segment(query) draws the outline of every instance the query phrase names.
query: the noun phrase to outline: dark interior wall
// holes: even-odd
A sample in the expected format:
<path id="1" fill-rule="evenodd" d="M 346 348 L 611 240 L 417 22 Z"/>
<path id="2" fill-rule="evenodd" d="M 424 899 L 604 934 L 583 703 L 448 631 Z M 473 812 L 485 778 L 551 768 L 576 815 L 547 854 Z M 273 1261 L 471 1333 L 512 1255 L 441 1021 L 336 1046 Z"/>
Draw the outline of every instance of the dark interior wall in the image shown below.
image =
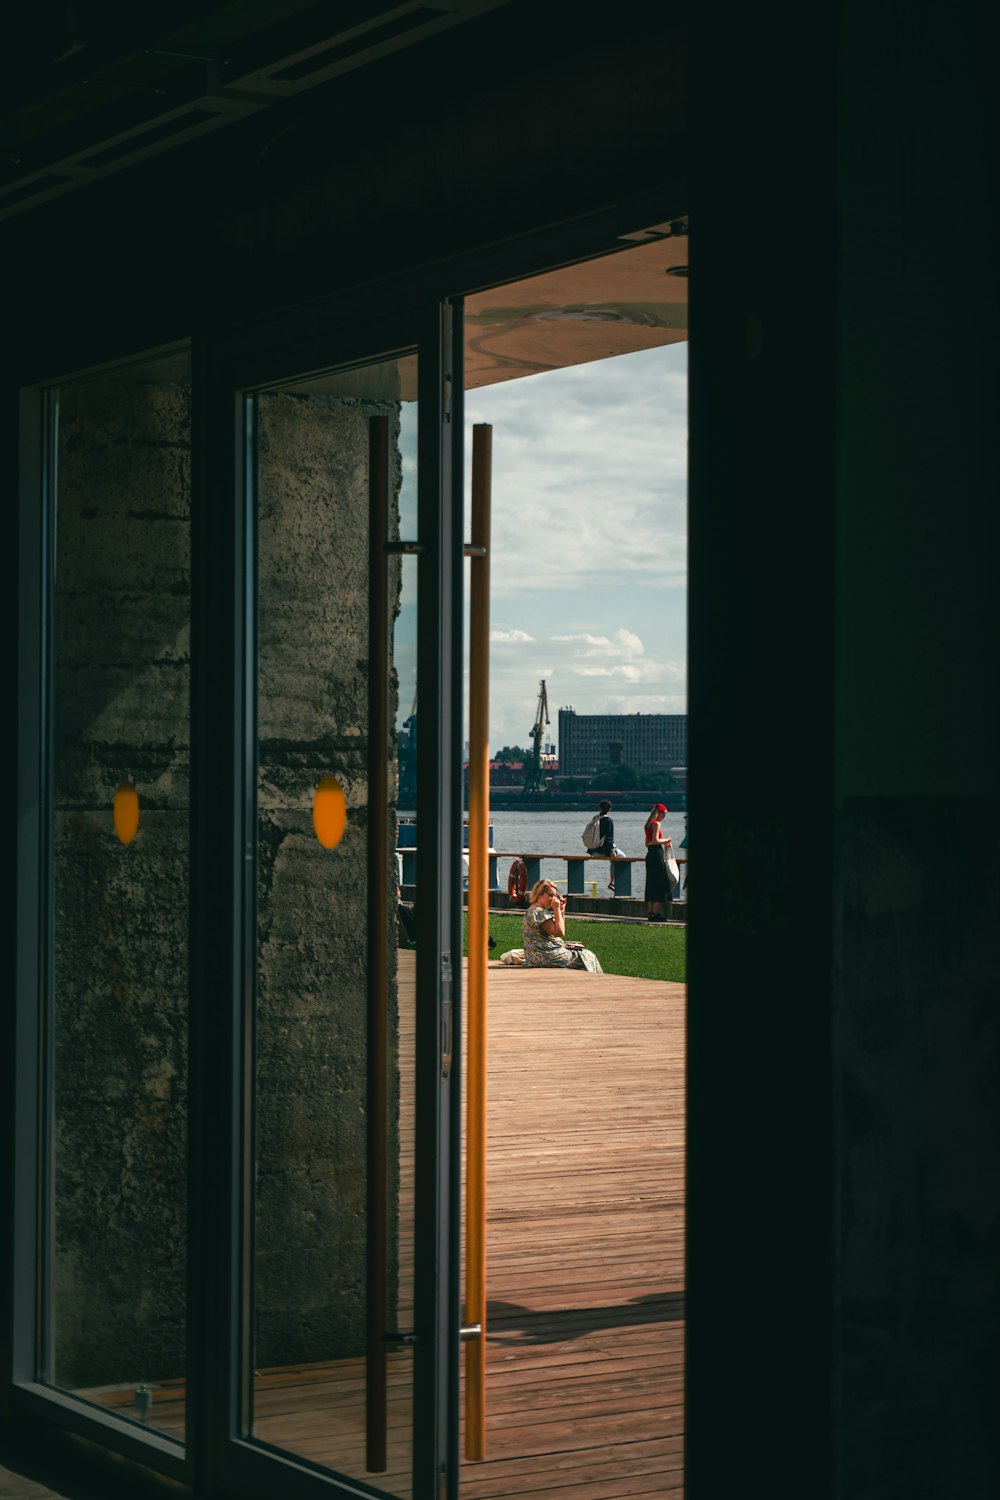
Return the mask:
<path id="1" fill-rule="evenodd" d="M 762 1440 L 775 1492 L 867 1500 L 997 1493 L 997 1111 L 998 885 L 997 614 L 991 574 L 997 550 L 997 120 L 989 69 L 996 28 L 973 3 L 941 15 L 842 6 L 839 21 L 779 3 L 732 22 L 722 43 L 699 16 L 692 35 L 691 610 L 691 828 L 699 849 L 699 903 L 713 919 L 690 930 L 689 1352 L 686 1491 L 694 1500 L 732 1490 Z M 778 792 L 764 808 L 743 797 L 736 726 L 764 713 L 776 748 Z"/>
<path id="2" fill-rule="evenodd" d="M 147 346 L 354 286 L 358 315 L 381 311 L 396 293 L 376 281 L 422 268 L 433 291 L 447 296 L 470 288 L 442 270 L 446 261 L 492 247 L 483 278 L 515 277 L 520 269 L 509 248 L 518 238 L 630 201 L 636 205 L 630 228 L 685 210 L 686 44 L 683 10 L 642 1 L 627 12 L 605 15 L 599 29 L 579 25 L 578 8 L 562 0 L 545 7 L 517 0 L 479 20 L 351 74 L 293 104 L 283 105 L 50 204 L 4 226 L 8 263 L 22 283 L 26 318 L 10 330 L 17 367 L 48 376 L 54 361 L 89 363 L 100 345 L 118 349 L 123 337 Z M 75 254 L 71 270 L 61 248 L 72 240 Z M 523 262 L 525 274 L 542 268 L 536 260 Z M 608 246 L 608 230 L 593 251 Z"/>
<path id="3" fill-rule="evenodd" d="M 838 1355 L 839 1493 L 848 1500 L 882 1497 L 993 1496 L 1000 1490 L 996 1413 L 999 1399 L 1000 1115 L 995 1084 L 1000 1056 L 1000 784 L 996 560 L 1000 546 L 997 411 L 1000 401 L 996 102 L 991 67 L 997 28 L 968 4 L 942 17 L 925 4 L 910 10 L 904 28 L 890 12 L 849 5 L 843 9 L 838 144 L 837 742 L 838 934 L 835 998 L 838 1160 Z"/>
<path id="4" fill-rule="evenodd" d="M 698 918 L 688 930 L 687 1323 L 685 1493 L 689 1500 L 712 1500 L 745 1487 L 753 1454 L 767 1466 L 767 1486 L 780 1496 L 829 1495 L 834 1451 L 831 1337 L 834 1155 L 830 1043 L 833 945 L 833 608 L 835 244 L 832 39 L 823 20 L 782 4 L 729 14 L 721 38 L 708 11 L 697 18 L 692 39 L 689 557 L 689 820 L 698 869 Z M 769 742 L 769 794 L 755 797 L 747 777 L 747 744 L 763 733 Z"/>
<path id="5" fill-rule="evenodd" d="M 996 353 L 1000 300 L 995 261 L 1000 223 L 996 197 L 997 115 L 989 67 L 991 35 L 966 4 L 928 45 L 931 7 L 918 6 L 902 34 L 889 16 L 866 18 L 863 49 L 842 48 L 842 87 L 852 104 L 841 112 L 838 140 L 839 337 L 838 554 L 838 791 L 843 795 L 977 795 L 997 793 L 998 708 L 995 681 L 997 614 L 993 579 L 1000 472 L 995 434 L 1000 382 Z"/>

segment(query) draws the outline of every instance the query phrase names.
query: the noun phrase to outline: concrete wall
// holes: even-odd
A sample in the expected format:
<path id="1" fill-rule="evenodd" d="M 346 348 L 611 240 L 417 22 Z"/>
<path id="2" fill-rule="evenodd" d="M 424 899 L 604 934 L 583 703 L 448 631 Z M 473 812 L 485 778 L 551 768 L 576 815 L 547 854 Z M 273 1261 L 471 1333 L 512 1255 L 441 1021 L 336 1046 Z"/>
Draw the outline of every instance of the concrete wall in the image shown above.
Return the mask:
<path id="1" fill-rule="evenodd" d="M 70 1387 L 156 1380 L 185 1374 L 187 924 L 188 920 L 189 391 L 175 383 L 86 383 L 63 394 L 59 438 L 55 676 L 55 1379 Z M 316 1360 L 361 1352 L 364 1332 L 367 952 L 368 418 L 375 405 L 283 394 L 260 398 L 259 912 L 256 1269 L 257 1363 Z M 350 804 L 347 831 L 338 849 L 324 852 L 312 833 L 311 808 L 315 784 L 330 771 L 341 777 Z M 126 776 L 135 779 L 141 808 L 138 837 L 124 848 L 112 832 L 113 790 Z M 395 931 L 386 936 L 395 1020 Z M 398 1162 L 391 1151 L 390 1200 L 398 1191 Z"/>
<path id="2" fill-rule="evenodd" d="M 256 1363 L 262 1365 L 362 1353 L 364 1345 L 367 940 L 368 496 L 369 417 L 396 408 L 325 396 L 278 393 L 261 397 L 259 435 L 259 738 L 259 942 L 257 1061 L 258 1107 Z M 347 831 L 335 851 L 322 850 L 311 829 L 311 795 L 321 777 L 332 772 L 342 780 L 349 807 Z M 390 1035 L 395 1035 L 395 928 L 386 937 L 390 975 Z M 401 474 L 394 440 L 393 496 L 397 495 Z M 394 878 L 386 851 L 385 879 Z M 393 1202 L 398 1175 L 389 1182 Z"/>
<path id="3" fill-rule="evenodd" d="M 185 1333 L 187 924 L 188 920 L 189 467 L 190 403 L 186 387 L 137 379 L 86 383 L 61 393 L 58 450 L 58 510 L 55 551 L 54 958 L 55 1171 L 54 1186 L 54 1375 L 58 1383 L 73 1386 L 183 1374 Z M 134 843 L 123 847 L 112 830 L 114 788 L 126 777 L 133 778 L 140 796 L 140 827 Z"/>

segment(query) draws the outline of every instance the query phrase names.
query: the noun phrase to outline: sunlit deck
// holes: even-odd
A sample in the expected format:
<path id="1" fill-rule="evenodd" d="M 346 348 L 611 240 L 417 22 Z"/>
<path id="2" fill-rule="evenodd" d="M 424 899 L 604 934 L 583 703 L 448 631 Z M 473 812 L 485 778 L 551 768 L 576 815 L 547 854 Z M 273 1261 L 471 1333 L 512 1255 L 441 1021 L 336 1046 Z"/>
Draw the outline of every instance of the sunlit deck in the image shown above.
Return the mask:
<path id="1" fill-rule="evenodd" d="M 489 974 L 489 1223 L 488 1461 L 464 1466 L 462 1492 L 473 1500 L 524 1494 L 572 1500 L 678 1493 L 682 1487 L 683 1233 L 683 1086 L 684 986 L 615 976 L 505 968 L 494 963 Z"/>
<path id="2" fill-rule="evenodd" d="M 604 975 L 511 969 L 493 962 L 489 978 L 489 1087 L 487 1460 L 463 1467 L 462 1491 L 469 1500 L 525 1495 L 573 1500 L 678 1494 L 682 1487 L 684 985 Z M 255 1382 L 255 1432 L 263 1440 L 341 1471 L 363 1478 L 364 1365 L 353 1361 L 261 1372 Z M 389 1472 L 369 1480 L 400 1496 L 409 1496 L 409 1356 L 391 1356 Z M 183 1387 L 155 1391 L 155 1426 L 181 1432 Z M 413 954 L 400 954 L 401 1003 L 412 1002 Z M 403 1146 L 413 1123 L 403 1115 Z"/>

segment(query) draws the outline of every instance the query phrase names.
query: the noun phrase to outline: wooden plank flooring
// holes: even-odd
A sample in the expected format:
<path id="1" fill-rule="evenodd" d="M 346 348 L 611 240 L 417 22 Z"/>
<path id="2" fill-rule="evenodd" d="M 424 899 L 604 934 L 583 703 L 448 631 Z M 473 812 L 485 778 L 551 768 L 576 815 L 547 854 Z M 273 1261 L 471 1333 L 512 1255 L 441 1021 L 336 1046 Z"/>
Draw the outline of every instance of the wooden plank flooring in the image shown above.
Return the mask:
<path id="1" fill-rule="evenodd" d="M 680 1496 L 683 1485 L 683 1143 L 684 985 L 570 971 L 519 970 L 489 965 L 489 1086 L 487 1460 L 462 1465 L 463 1500 L 612 1500 L 616 1497 Z M 364 1369 L 360 1360 L 259 1372 L 255 1385 L 255 1434 L 263 1440 L 409 1499 L 410 1356 L 403 1351 L 391 1357 L 389 1468 L 384 1477 L 364 1476 Z M 151 1419 L 160 1430 L 182 1434 L 183 1384 L 157 1387 Z M 412 1110 L 404 1108 L 401 1120 L 404 1248 L 412 1240 Z M 413 954 L 399 955 L 404 1032 L 401 1066 L 405 1078 L 412 1039 Z M 402 1276 L 399 1323 L 406 1327 L 410 1281 Z M 93 1394 L 128 1411 L 130 1392 Z"/>
<path id="2" fill-rule="evenodd" d="M 488 1340 L 487 1461 L 463 1466 L 462 1491 L 467 1500 L 493 1500 L 516 1495 L 567 1500 L 678 1494 L 682 1491 L 683 1265 L 683 985 L 571 972 L 511 970 L 491 964 L 489 998 Z"/>

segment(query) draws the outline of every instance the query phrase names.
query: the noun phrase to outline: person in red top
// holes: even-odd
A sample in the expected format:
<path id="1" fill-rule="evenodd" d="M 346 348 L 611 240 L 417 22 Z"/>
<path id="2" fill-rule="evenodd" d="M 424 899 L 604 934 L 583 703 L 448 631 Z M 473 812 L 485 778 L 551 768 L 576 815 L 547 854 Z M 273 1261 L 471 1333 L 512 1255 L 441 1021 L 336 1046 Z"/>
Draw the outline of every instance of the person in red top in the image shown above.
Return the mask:
<path id="1" fill-rule="evenodd" d="M 644 834 L 646 846 L 646 872 L 645 899 L 648 909 L 647 921 L 666 921 L 665 904 L 669 897 L 670 882 L 666 865 L 666 853 L 671 847 L 673 840 L 663 832 L 662 823 L 667 811 L 663 804 L 655 804 L 644 827 Z"/>

